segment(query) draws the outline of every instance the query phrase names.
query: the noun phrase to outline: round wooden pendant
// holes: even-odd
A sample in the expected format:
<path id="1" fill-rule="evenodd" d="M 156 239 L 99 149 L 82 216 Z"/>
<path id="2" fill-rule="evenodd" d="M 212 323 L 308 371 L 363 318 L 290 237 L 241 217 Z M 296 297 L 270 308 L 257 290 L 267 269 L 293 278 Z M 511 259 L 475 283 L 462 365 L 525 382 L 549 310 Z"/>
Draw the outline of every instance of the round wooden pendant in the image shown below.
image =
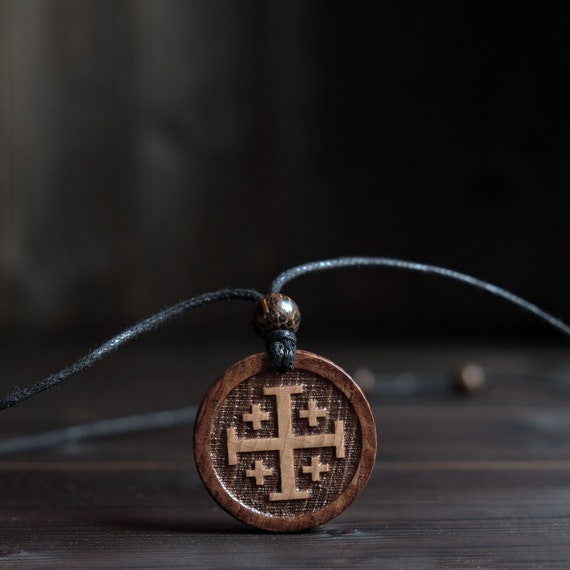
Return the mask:
<path id="1" fill-rule="evenodd" d="M 311 528 L 328 521 L 343 511 L 362 491 L 371 473 L 376 458 L 376 430 L 371 409 L 362 392 L 346 372 L 327 359 L 305 351 L 297 351 L 294 371 L 281 374 L 271 370 L 270 361 L 266 353 L 252 355 L 233 365 L 207 393 L 197 415 L 194 438 L 194 453 L 201 478 L 214 499 L 227 511 L 241 521 L 260 529 L 289 532 Z"/>

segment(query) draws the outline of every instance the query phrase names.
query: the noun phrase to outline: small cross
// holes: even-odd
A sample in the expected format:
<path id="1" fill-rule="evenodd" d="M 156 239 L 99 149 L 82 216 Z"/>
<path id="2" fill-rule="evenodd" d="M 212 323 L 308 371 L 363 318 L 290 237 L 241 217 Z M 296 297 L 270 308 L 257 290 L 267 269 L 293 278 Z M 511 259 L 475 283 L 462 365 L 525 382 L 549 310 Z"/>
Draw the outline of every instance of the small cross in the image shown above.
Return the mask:
<path id="1" fill-rule="evenodd" d="M 308 402 L 308 409 L 299 411 L 299 418 L 307 418 L 309 422 L 309 426 L 314 427 L 318 426 L 318 418 L 327 416 L 327 410 L 318 408 L 316 400 L 310 399 Z"/>
<path id="2" fill-rule="evenodd" d="M 269 412 L 262 412 L 259 404 L 252 404 L 251 409 L 251 413 L 244 413 L 242 417 L 244 422 L 251 422 L 253 430 L 261 430 L 261 421 L 269 421 L 270 417 Z"/>
<path id="3" fill-rule="evenodd" d="M 246 477 L 254 477 L 256 480 L 256 485 L 264 485 L 264 477 L 273 475 L 273 468 L 268 468 L 266 469 L 263 464 L 263 460 L 255 460 L 255 468 L 246 470 Z M 327 468 L 328 471 L 328 465 Z"/>
<path id="4" fill-rule="evenodd" d="M 312 482 L 320 481 L 320 474 L 329 471 L 329 464 L 322 464 L 320 461 L 320 455 L 311 457 L 311 466 L 303 466 L 302 469 L 304 474 L 310 473 L 312 477 Z"/>

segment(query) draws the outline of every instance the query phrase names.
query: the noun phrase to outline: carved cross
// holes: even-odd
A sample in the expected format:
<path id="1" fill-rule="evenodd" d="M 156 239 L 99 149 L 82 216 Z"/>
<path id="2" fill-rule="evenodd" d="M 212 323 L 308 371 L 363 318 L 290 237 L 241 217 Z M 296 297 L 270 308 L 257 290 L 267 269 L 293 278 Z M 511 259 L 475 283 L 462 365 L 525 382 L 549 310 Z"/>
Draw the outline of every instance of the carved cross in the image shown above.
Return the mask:
<path id="1" fill-rule="evenodd" d="M 262 460 L 255 460 L 255 467 L 252 471 L 251 469 L 246 470 L 246 477 L 254 477 L 258 486 L 264 484 L 264 477 L 273 475 L 273 468 L 265 468 Z"/>
<path id="2" fill-rule="evenodd" d="M 310 473 L 312 477 L 312 482 L 320 481 L 320 474 L 329 471 L 329 464 L 322 464 L 320 461 L 320 455 L 311 457 L 311 466 L 303 466 L 302 469 L 303 473 L 307 474 Z"/>
<path id="3" fill-rule="evenodd" d="M 279 451 L 279 465 L 281 484 L 281 491 L 269 493 L 269 501 L 275 501 L 310 498 L 310 490 L 299 491 L 296 487 L 296 477 L 294 459 L 294 453 L 295 449 L 335 447 L 336 458 L 344 458 L 345 453 L 344 440 L 344 420 L 334 421 L 334 432 L 308 435 L 294 435 L 292 427 L 292 415 L 291 398 L 293 394 L 303 393 L 303 387 L 299 385 L 264 387 L 264 394 L 277 397 L 277 429 L 278 437 L 270 437 L 241 439 L 237 438 L 236 427 L 227 428 L 228 465 L 234 465 L 238 463 L 237 453 L 248 453 L 266 451 Z M 257 470 L 248 470 L 252 475 L 246 472 L 246 476 L 255 476 L 258 482 L 257 475 L 253 474 Z M 255 403 L 252 407 L 252 416 L 254 412 Z M 320 471 L 324 472 L 324 465 Z M 262 470 L 262 462 L 259 462 Z M 261 479 L 263 485 L 263 475 Z"/>
<path id="4" fill-rule="evenodd" d="M 242 417 L 244 422 L 251 422 L 253 430 L 261 430 L 261 421 L 269 421 L 270 417 L 269 412 L 262 412 L 261 409 L 260 404 L 252 404 L 251 409 L 251 413 L 244 413 Z"/>
<path id="5" fill-rule="evenodd" d="M 308 419 L 309 423 L 309 426 L 314 427 L 318 426 L 318 418 L 327 416 L 327 410 L 325 409 L 318 408 L 316 400 L 310 399 L 308 402 L 308 406 L 307 410 L 299 410 L 299 417 Z"/>

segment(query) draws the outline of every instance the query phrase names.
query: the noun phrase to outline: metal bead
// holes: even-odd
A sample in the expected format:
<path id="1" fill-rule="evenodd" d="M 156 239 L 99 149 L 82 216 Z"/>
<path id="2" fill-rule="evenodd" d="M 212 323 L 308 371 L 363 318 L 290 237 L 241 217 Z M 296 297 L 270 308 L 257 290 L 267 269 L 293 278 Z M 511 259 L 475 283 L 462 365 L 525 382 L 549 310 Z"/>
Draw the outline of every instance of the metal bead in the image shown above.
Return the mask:
<path id="1" fill-rule="evenodd" d="M 288 296 L 278 293 L 273 293 L 264 297 L 255 303 L 252 312 L 252 323 L 255 330 L 258 335 L 264 338 L 271 332 L 275 330 L 288 330 L 294 332 L 298 330 L 300 323 L 300 310 L 294 301 Z"/>

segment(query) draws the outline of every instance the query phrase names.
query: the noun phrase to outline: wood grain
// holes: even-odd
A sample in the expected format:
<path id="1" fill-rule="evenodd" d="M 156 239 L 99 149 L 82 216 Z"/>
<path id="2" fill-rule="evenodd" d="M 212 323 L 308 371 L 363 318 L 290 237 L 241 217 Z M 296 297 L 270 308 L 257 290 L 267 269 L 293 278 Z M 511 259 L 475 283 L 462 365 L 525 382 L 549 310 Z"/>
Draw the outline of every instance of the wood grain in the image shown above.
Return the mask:
<path id="1" fill-rule="evenodd" d="M 381 381 L 368 389 L 381 441 L 375 469 L 361 496 L 338 517 L 309 532 L 294 534 L 261 533 L 233 519 L 214 503 L 200 481 L 191 453 L 192 427 L 77 444 L 49 452 L 37 452 L 0 460 L 0 568 L 337 568 L 469 568 L 531 570 L 539 568 L 566 569 L 570 564 L 570 356 L 567 350 L 441 348 L 345 348 L 333 358 L 351 371 L 363 363 L 395 380 L 402 371 L 415 374 L 419 390 L 403 395 L 383 394 Z M 0 414 L 0 431 L 4 437 L 72 424 L 78 421 L 196 403 L 212 380 L 243 352 L 238 346 L 230 354 L 189 352 L 186 346 L 132 348 L 129 352 L 61 389 Z M 0 360 L 0 387 L 5 391 L 15 383 L 23 385 L 42 370 L 70 360 L 81 350 L 59 346 L 58 350 L 35 350 L 33 359 L 25 359 L 21 350 L 5 351 Z M 486 369 L 489 387 L 475 398 L 461 399 L 448 392 L 446 371 L 465 353 L 475 357 Z"/>

